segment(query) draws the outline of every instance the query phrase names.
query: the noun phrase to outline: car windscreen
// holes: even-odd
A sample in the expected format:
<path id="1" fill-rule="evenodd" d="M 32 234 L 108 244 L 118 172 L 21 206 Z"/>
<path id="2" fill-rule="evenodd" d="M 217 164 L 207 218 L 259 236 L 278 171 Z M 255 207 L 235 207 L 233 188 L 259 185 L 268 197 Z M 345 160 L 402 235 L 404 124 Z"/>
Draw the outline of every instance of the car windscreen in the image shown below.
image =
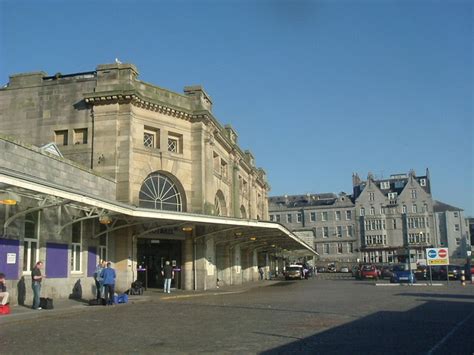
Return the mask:
<path id="1" fill-rule="evenodd" d="M 396 265 L 393 267 L 393 271 L 406 271 L 407 269 L 405 265 Z"/>
<path id="2" fill-rule="evenodd" d="M 365 265 L 361 268 L 363 269 L 361 270 L 368 271 L 375 269 L 372 265 Z"/>
<path id="3" fill-rule="evenodd" d="M 301 267 L 293 266 L 295 267 L 287 267 L 286 270 L 289 271 L 300 271 L 301 269 Z"/>

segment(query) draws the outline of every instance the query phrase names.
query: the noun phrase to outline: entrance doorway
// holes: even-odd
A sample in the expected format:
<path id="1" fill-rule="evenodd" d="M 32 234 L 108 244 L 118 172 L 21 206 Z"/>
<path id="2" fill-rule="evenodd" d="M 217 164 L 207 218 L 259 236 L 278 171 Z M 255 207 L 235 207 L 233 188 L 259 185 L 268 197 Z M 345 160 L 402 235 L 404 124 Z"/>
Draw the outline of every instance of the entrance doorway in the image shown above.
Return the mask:
<path id="1" fill-rule="evenodd" d="M 139 238 L 137 241 L 137 279 L 143 283 L 147 288 L 162 288 L 164 281 L 161 271 L 164 266 L 166 261 L 169 261 L 175 270 L 175 276 L 171 284 L 171 288 L 181 288 L 181 240 L 151 239 Z"/>

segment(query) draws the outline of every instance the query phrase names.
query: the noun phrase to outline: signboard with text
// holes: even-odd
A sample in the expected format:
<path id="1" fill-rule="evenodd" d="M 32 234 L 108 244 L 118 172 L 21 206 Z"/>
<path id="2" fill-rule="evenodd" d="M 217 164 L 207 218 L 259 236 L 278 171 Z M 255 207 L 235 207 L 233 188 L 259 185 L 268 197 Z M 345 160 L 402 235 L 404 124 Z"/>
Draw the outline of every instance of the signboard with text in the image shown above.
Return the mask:
<path id="1" fill-rule="evenodd" d="M 427 262 L 428 265 L 448 265 L 449 263 L 449 255 L 448 248 L 427 248 L 426 250 Z"/>

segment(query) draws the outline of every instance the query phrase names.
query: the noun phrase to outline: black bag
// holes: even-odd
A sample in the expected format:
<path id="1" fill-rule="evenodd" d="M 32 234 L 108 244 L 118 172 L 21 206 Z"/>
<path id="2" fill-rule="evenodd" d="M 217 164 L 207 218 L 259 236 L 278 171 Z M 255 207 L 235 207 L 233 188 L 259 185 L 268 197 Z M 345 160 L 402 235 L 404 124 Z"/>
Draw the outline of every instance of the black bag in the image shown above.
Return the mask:
<path id="1" fill-rule="evenodd" d="M 43 309 L 52 309 L 54 308 L 53 303 L 53 299 L 49 298 L 40 297 L 40 307 Z"/>

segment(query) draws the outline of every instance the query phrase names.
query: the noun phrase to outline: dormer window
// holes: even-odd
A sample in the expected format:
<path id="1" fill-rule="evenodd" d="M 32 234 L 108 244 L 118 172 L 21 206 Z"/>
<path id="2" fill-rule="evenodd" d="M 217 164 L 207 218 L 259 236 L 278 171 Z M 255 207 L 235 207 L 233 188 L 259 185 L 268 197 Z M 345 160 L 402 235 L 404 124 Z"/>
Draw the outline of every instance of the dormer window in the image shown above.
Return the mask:
<path id="1" fill-rule="evenodd" d="M 426 185 L 426 179 L 425 178 L 421 178 L 420 181 L 420 186 L 425 187 Z"/>

